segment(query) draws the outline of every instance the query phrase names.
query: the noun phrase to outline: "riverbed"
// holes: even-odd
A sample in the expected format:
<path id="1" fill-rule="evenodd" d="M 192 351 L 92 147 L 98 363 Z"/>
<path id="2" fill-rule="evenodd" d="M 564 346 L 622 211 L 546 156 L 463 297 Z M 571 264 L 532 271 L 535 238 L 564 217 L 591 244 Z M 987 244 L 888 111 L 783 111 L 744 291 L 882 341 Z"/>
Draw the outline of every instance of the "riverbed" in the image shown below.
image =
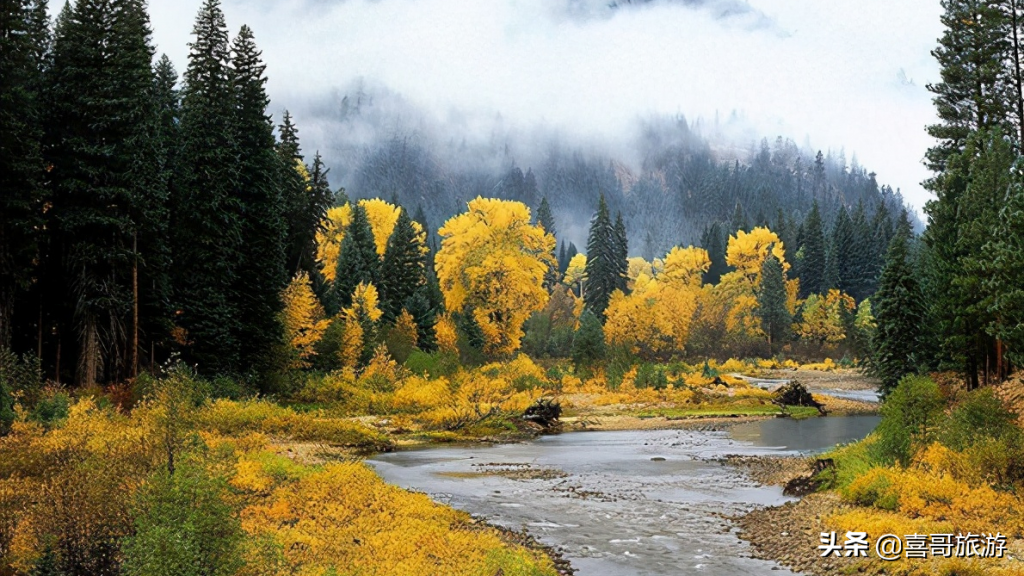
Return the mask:
<path id="1" fill-rule="evenodd" d="M 836 443 L 855 441 L 870 432 L 878 422 L 878 416 L 842 416 L 803 420 L 773 419 L 739 425 L 723 431 L 666 430 L 563 433 L 516 444 L 439 447 L 383 454 L 368 460 L 386 481 L 420 492 L 496 524 L 516 529 L 525 528 L 541 542 L 561 549 L 580 576 L 607 576 L 705 574 L 710 576 L 794 574 L 772 562 L 752 558 L 749 546 L 738 538 L 731 519 L 756 507 L 778 505 L 790 500 L 779 487 L 759 485 L 740 470 L 717 460 L 726 455 L 796 455 L 824 450 Z"/>

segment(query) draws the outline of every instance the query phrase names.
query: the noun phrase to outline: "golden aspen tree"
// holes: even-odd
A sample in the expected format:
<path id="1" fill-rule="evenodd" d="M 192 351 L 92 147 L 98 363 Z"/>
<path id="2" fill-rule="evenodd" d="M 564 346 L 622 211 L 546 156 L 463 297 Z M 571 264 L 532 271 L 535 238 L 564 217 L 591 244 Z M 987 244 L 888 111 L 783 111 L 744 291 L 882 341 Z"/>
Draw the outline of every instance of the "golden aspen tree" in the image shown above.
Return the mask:
<path id="1" fill-rule="evenodd" d="M 341 312 L 344 319 L 344 333 L 339 353 L 344 366 L 354 368 L 367 363 L 372 355 L 374 346 L 376 340 L 377 324 L 383 314 L 378 305 L 379 299 L 377 289 L 373 284 L 360 283 L 353 292 L 352 305 Z"/>
<path id="2" fill-rule="evenodd" d="M 326 219 L 322 224 L 322 229 L 316 233 L 317 253 L 317 261 L 321 264 L 323 277 L 331 284 L 335 279 L 341 244 L 346 230 L 352 219 L 352 212 L 351 205 L 347 203 L 342 206 L 333 207 L 328 210 Z"/>
<path id="3" fill-rule="evenodd" d="M 443 244 L 436 257 L 437 273 L 448 311 L 471 311 L 485 336 L 485 353 L 494 356 L 510 354 L 518 349 L 523 335 L 522 325 L 532 313 L 542 309 L 549 298 L 543 284 L 545 275 L 554 263 L 555 238 L 541 227 L 531 224 L 530 210 L 520 202 L 479 198 L 468 202 L 468 211 L 448 220 L 439 231 Z"/>
<path id="4" fill-rule="evenodd" d="M 321 339 L 329 324 L 322 306 L 313 291 L 311 282 L 307 274 L 303 271 L 292 280 L 282 294 L 283 305 L 282 320 L 286 340 L 294 354 L 290 367 L 300 369 L 309 367 L 309 358 L 315 353 L 314 348 L 317 342 Z"/>
<path id="5" fill-rule="evenodd" d="M 583 254 L 576 254 L 570 259 L 563 278 L 564 283 L 574 289 L 578 296 L 583 297 L 583 288 L 586 278 L 586 265 L 587 257 Z"/>
<path id="6" fill-rule="evenodd" d="M 446 314 L 439 317 L 435 325 L 436 341 L 439 351 L 445 353 L 458 354 L 458 348 L 457 344 L 458 338 L 456 325 L 450 316 Z"/>

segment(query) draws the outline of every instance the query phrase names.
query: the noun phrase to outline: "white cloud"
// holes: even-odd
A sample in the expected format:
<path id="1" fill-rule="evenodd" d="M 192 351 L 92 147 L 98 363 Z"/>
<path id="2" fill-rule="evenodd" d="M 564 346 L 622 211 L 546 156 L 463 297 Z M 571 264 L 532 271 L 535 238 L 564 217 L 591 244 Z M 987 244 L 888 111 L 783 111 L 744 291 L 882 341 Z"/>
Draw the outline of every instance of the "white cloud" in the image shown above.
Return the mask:
<path id="1" fill-rule="evenodd" d="M 385 85 L 441 120 L 457 109 L 484 116 L 499 112 L 507 124 L 530 127 L 540 123 L 586 138 L 623 139 L 640 116 L 677 113 L 709 119 L 738 110 L 768 139 L 780 134 L 822 149 L 845 147 L 846 156 L 877 172 L 879 181 L 902 189 L 907 199 L 919 209 L 928 197 L 919 184 L 928 174 L 920 162 L 930 142 L 923 128 L 935 118 L 926 84 L 939 78 L 937 66 L 929 53 L 941 32 L 939 3 L 934 0 L 775 0 L 659 1 L 617 10 L 608 9 L 606 0 L 316 0 L 264 1 L 226 0 L 224 8 L 232 32 L 245 23 L 253 28 L 267 64 L 275 112 L 287 106 L 295 113 L 307 151 L 320 147 L 325 136 L 303 122 L 303 107 L 360 77 Z M 153 0 L 150 5 L 155 42 L 184 70 L 192 22 L 201 0 Z"/>

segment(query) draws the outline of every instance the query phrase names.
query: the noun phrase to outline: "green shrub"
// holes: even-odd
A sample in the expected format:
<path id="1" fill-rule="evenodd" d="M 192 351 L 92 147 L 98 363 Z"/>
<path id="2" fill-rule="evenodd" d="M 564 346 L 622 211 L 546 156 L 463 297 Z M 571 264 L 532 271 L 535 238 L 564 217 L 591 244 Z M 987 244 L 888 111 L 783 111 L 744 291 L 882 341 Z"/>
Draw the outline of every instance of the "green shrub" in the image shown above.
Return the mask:
<path id="1" fill-rule="evenodd" d="M 1016 415 L 1005 407 L 1001 401 L 993 394 L 992 390 L 986 388 L 971 392 L 957 405 L 942 425 L 937 435 L 940 442 L 953 450 L 962 451 L 971 447 L 979 440 L 987 438 L 1000 439 L 1021 431 L 1015 424 Z"/>
<path id="2" fill-rule="evenodd" d="M 405 368 L 414 374 L 428 377 L 432 379 L 442 377 L 448 377 L 459 371 L 459 364 L 458 357 L 453 354 L 441 352 L 428 353 L 421 351 L 414 351 L 409 357 L 404 364 Z"/>
<path id="3" fill-rule="evenodd" d="M 668 385 L 668 380 L 664 368 L 650 363 L 643 363 L 638 366 L 634 385 L 638 388 L 650 388 L 658 390 L 665 389 Z"/>
<path id="4" fill-rule="evenodd" d="M 852 484 L 843 491 L 845 499 L 858 505 L 868 507 L 873 506 L 880 509 L 894 511 L 899 508 L 899 496 L 897 492 L 891 489 L 893 485 L 893 480 L 889 475 L 888 470 L 884 468 L 875 468 L 868 471 L 859 481 Z"/>
<path id="5" fill-rule="evenodd" d="M 603 328 L 598 317 L 588 310 L 581 315 L 579 327 L 574 335 L 571 351 L 572 360 L 578 372 L 585 373 L 605 358 L 607 353 Z M 621 382 L 621 373 L 615 386 Z"/>
<path id="6" fill-rule="evenodd" d="M 886 399 L 881 408 L 882 419 L 877 429 L 878 440 L 875 446 L 875 456 L 882 462 L 888 464 L 896 462 L 906 466 L 918 447 L 926 445 L 933 439 L 940 424 L 942 424 L 945 402 L 936 383 L 929 378 L 923 376 L 909 375 L 904 377 Z"/>
<path id="7" fill-rule="evenodd" d="M 222 479 L 210 477 L 200 466 L 186 465 L 178 468 L 173 475 L 161 469 L 137 495 L 135 506 L 135 533 L 126 539 L 123 546 L 124 560 L 122 571 L 127 576 L 227 576 L 235 574 L 243 565 L 242 554 L 243 532 L 231 506 L 226 503 L 227 485 Z"/>
<path id="8" fill-rule="evenodd" d="M 70 396 L 62 390 L 58 390 L 40 399 L 32 410 L 29 415 L 29 419 L 50 428 L 58 425 L 68 417 L 71 401 Z"/>
<path id="9" fill-rule="evenodd" d="M 28 408 L 32 408 L 41 396 L 42 376 L 38 358 L 25 355 L 20 358 L 7 348 L 3 346 L 0 350 L 0 435 L 6 434 L 15 418 L 14 405 L 16 396 L 22 405 Z"/>
<path id="10" fill-rule="evenodd" d="M 840 446 L 820 456 L 820 458 L 833 460 L 835 466 L 834 473 L 830 470 L 825 470 L 816 477 L 822 482 L 822 489 L 843 489 L 857 478 L 864 475 L 871 469 L 879 465 L 874 446 L 878 439 L 877 434 L 872 434 L 860 441 Z"/>

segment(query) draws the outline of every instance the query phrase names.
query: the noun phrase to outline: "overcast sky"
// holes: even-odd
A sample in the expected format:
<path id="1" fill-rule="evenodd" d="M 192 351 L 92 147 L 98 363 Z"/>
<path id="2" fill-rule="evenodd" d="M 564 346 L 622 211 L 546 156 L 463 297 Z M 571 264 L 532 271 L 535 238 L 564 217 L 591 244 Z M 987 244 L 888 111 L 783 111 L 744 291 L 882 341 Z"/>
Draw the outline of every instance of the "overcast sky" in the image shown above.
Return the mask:
<path id="1" fill-rule="evenodd" d="M 920 162 L 930 142 L 923 128 L 935 118 L 926 84 L 938 80 L 938 69 L 930 53 L 941 33 L 939 0 L 660 0 L 641 6 L 610 10 L 606 0 L 224 0 L 224 9 L 232 34 L 244 23 L 252 27 L 267 64 L 274 117 L 286 106 L 295 113 L 307 152 L 319 148 L 323 135 L 303 122 L 303 106 L 360 78 L 385 86 L 439 119 L 461 110 L 479 114 L 500 113 L 505 122 L 529 128 L 541 123 L 585 138 L 621 139 L 636 119 L 654 114 L 684 114 L 691 120 L 739 111 L 764 136 L 782 135 L 823 150 L 845 148 L 846 156 L 877 172 L 879 181 L 900 188 L 909 202 L 919 209 L 929 197 L 919 184 L 928 174 Z M 150 0 L 150 9 L 156 49 L 169 55 L 181 73 L 185 68 L 192 24 L 202 0 Z"/>

